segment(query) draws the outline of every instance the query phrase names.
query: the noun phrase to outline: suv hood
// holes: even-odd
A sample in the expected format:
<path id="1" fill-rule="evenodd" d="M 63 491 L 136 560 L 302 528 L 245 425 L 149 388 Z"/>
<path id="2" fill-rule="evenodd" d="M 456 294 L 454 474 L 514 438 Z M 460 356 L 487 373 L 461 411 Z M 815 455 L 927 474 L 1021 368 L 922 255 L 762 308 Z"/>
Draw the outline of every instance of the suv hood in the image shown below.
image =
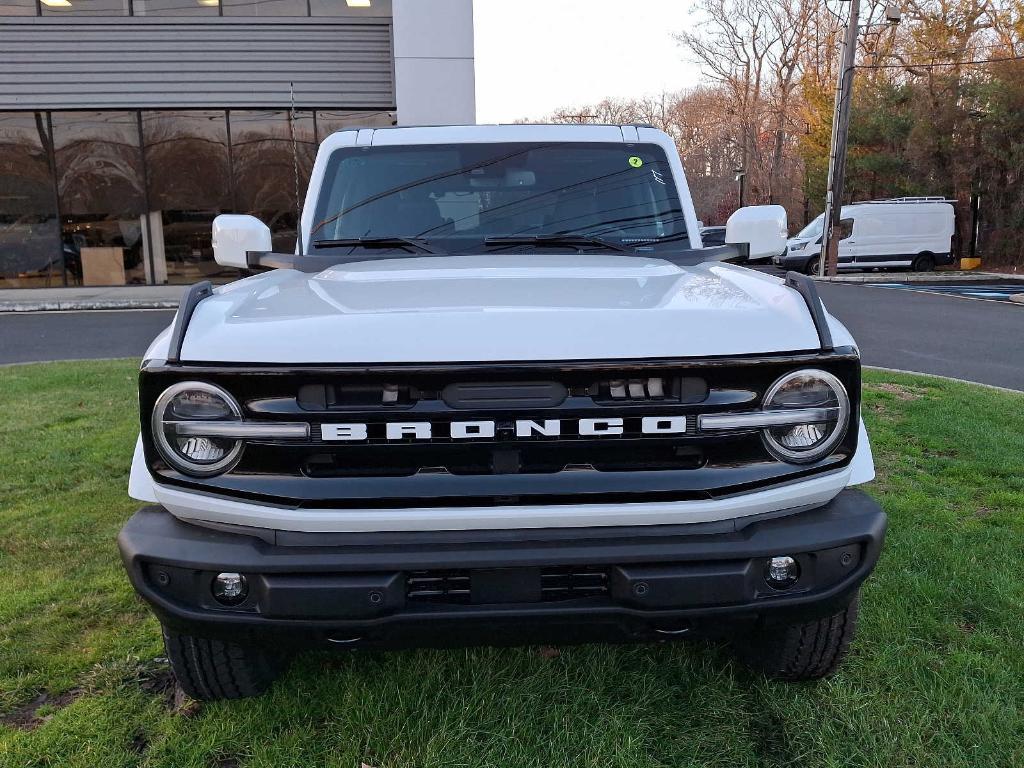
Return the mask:
<path id="1" fill-rule="evenodd" d="M 336 266 L 315 275 L 280 269 L 220 287 L 196 308 L 183 345 L 181 360 L 191 362 L 272 363 L 297 364 L 510 361 L 723 356 L 817 349 L 820 342 L 803 297 L 774 277 L 720 262 L 681 267 L 656 258 L 612 255 L 493 255 L 426 257 L 368 261 Z M 146 356 L 151 359 L 166 357 L 168 332 L 163 333 Z"/>

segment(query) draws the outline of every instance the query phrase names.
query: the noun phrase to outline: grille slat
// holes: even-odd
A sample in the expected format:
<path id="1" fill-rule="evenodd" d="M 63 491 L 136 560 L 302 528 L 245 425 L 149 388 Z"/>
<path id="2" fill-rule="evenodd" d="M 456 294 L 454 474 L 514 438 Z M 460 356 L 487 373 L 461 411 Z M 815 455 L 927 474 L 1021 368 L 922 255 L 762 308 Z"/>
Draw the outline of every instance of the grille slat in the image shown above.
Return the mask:
<path id="1" fill-rule="evenodd" d="M 540 573 L 540 593 L 542 602 L 549 602 L 602 596 L 608 594 L 609 580 L 607 569 L 595 567 L 567 567 L 555 566 L 543 568 Z M 449 604 L 469 604 L 473 602 L 472 581 L 473 570 L 413 571 L 406 575 L 406 599 L 415 602 L 433 602 Z"/>

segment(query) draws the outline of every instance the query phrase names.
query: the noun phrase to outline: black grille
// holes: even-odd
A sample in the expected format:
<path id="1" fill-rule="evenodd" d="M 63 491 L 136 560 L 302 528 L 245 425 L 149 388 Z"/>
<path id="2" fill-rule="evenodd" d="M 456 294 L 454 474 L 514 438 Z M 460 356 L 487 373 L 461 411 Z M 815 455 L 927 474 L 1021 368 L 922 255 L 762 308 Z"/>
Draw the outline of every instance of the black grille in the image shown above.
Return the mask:
<path id="1" fill-rule="evenodd" d="M 587 567 L 560 567 L 544 569 L 541 576 L 542 584 L 542 600 L 551 601 L 606 595 L 608 591 L 608 573 L 606 569 Z"/>
<path id="2" fill-rule="evenodd" d="M 498 377 L 481 380 L 463 380 L 446 377 L 430 377 L 416 383 L 392 379 L 359 379 L 342 382 L 304 383 L 297 390 L 296 401 L 301 409 L 313 412 L 350 411 L 377 412 L 413 409 L 417 407 L 430 409 L 519 411 L 571 407 L 619 407 L 630 405 L 667 403 L 671 404 L 700 403 L 708 397 L 708 382 L 701 376 L 683 376 L 671 371 L 654 375 L 624 369 L 600 374 L 582 372 L 561 375 L 560 380 L 524 381 Z"/>
<path id="3" fill-rule="evenodd" d="M 415 601 L 450 603 L 470 603 L 470 578 L 469 571 L 463 570 L 453 570 L 451 571 L 413 571 L 408 574 L 406 580 L 406 596 L 408 600 Z"/>
<path id="4" fill-rule="evenodd" d="M 603 568 L 584 566 L 556 566 L 539 569 L 539 596 L 541 602 L 550 602 L 600 596 L 608 594 L 608 570 Z M 469 604 L 479 600 L 473 589 L 473 570 L 460 570 L 409 571 L 406 578 L 406 597 L 408 601 L 453 604 Z"/>
<path id="5" fill-rule="evenodd" d="M 725 434 L 700 432 L 697 419 L 704 414 L 757 409 L 765 392 L 780 375 L 799 367 L 822 368 L 840 377 L 850 393 L 852 413 L 859 407 L 859 361 L 852 349 L 830 353 L 808 352 L 777 356 L 645 361 L 580 361 L 474 364 L 411 364 L 376 366 L 146 366 L 140 379 L 143 442 L 150 468 L 161 482 L 251 500 L 319 508 L 380 508 L 598 503 L 715 498 L 831 470 L 848 462 L 856 445 L 857 429 L 851 428 L 833 455 L 813 465 L 790 465 L 768 454 L 758 432 L 750 430 Z M 185 476 L 166 466 L 153 445 L 148 416 L 159 393 L 178 380 L 216 381 L 242 403 L 245 419 L 309 423 L 309 441 L 248 440 L 238 464 L 224 475 L 200 479 Z M 477 421 L 495 425 L 489 438 L 456 439 L 450 425 Z M 366 425 L 365 439 L 324 439 L 323 424 Z M 684 431 L 644 432 L 643 419 L 685 417 Z M 387 424 L 413 422 L 430 427 L 429 438 L 404 434 L 397 438 L 387 434 Z M 614 419 L 622 432 L 583 432 L 579 424 L 592 418 L 609 426 Z"/>

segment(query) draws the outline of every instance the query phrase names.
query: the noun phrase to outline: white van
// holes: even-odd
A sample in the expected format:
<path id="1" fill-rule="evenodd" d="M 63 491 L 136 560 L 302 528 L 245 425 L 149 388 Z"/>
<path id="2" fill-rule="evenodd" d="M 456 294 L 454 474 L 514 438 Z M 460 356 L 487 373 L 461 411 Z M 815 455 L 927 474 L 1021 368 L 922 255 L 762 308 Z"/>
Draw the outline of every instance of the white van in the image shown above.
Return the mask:
<path id="1" fill-rule="evenodd" d="M 839 238 L 838 267 L 842 270 L 884 268 L 911 268 L 917 271 L 931 271 L 935 266 L 953 264 L 952 239 L 955 228 L 955 212 L 951 201 L 940 198 L 899 198 L 891 200 L 856 203 L 842 207 L 842 219 L 835 235 Z M 787 251 L 773 260 L 778 267 L 817 274 L 821 250 L 823 219 L 821 214 L 787 243 Z"/>

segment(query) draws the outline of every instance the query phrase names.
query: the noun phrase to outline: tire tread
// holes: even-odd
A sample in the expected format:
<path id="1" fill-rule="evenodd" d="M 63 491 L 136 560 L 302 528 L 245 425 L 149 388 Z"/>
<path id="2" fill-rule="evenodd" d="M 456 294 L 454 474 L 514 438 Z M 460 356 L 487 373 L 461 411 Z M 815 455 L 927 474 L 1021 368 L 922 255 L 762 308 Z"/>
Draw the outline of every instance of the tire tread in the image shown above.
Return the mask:
<path id="1" fill-rule="evenodd" d="M 834 673 L 848 653 L 856 628 L 859 600 L 856 595 L 844 609 L 824 618 L 796 624 L 764 626 L 737 641 L 736 650 L 741 659 L 751 667 L 774 679 L 793 681 L 820 679 Z"/>
<path id="2" fill-rule="evenodd" d="M 181 688 L 192 698 L 200 700 L 235 699 L 258 695 L 266 691 L 285 668 L 284 659 L 266 649 L 178 633 L 163 627 L 163 637 L 166 650 L 173 671 Z"/>

